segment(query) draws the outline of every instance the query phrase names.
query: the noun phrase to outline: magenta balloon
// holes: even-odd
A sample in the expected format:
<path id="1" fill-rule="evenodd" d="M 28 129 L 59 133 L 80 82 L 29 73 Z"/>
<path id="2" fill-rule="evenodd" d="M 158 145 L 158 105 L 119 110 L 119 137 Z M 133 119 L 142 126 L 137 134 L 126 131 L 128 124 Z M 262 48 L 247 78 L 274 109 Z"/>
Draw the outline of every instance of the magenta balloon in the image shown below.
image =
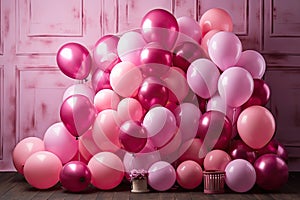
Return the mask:
<path id="1" fill-rule="evenodd" d="M 206 149 L 226 149 L 228 146 L 231 138 L 232 132 L 232 125 L 230 121 L 226 115 L 225 114 L 218 111 L 208 111 L 201 116 L 199 121 L 198 136 L 203 142 L 203 146 L 204 145 Z"/>
<path id="2" fill-rule="evenodd" d="M 254 168 L 252 164 L 249 162 L 245 160 L 241 159 L 237 159 L 228 163 L 228 164 L 225 169 L 226 174 L 225 179 L 225 181 L 228 187 L 232 190 L 236 192 L 240 192 L 241 193 L 249 191 L 255 184 L 255 183 L 257 176 Z"/>
<path id="3" fill-rule="evenodd" d="M 96 66 L 104 71 L 109 71 L 113 68 L 116 63 L 120 62 L 117 51 L 117 46 L 120 38 L 114 35 L 106 35 L 102 37 L 96 42 L 96 43 L 94 47 L 93 54 L 93 58 L 96 65 Z"/>
<path id="4" fill-rule="evenodd" d="M 206 58 L 206 54 L 203 50 L 199 45 L 199 44 L 187 41 L 185 42 L 179 43 L 174 49 L 173 55 L 174 53 L 173 60 L 173 65 L 180 68 L 184 71 L 186 72 L 191 63 L 197 59 L 202 58 Z"/>
<path id="5" fill-rule="evenodd" d="M 74 79 L 78 79 L 80 80 L 84 79 L 89 75 L 91 68 L 92 62 L 91 57 L 88 50 L 83 46 L 81 44 L 75 43 L 67 43 L 62 46 L 58 51 L 56 57 L 56 59 L 58 66 L 63 73 L 69 77 Z"/>
<path id="6" fill-rule="evenodd" d="M 191 38 L 198 43 L 202 42 L 201 41 L 201 30 L 199 25 L 197 21 L 194 19 L 190 17 L 184 16 L 180 17 L 177 20 L 179 28 L 179 32 L 184 34 Z"/>
<path id="7" fill-rule="evenodd" d="M 142 106 L 147 110 L 149 110 L 152 106 L 156 105 L 160 105 L 163 106 L 167 103 L 168 99 L 169 91 L 162 80 L 156 77 L 147 77 L 143 82 L 138 92 L 138 99 Z"/>
<path id="8" fill-rule="evenodd" d="M 237 36 L 233 33 L 231 32 L 221 31 L 216 33 L 215 33 L 209 41 L 208 50 L 209 55 L 212 61 L 223 71 L 230 67 L 234 66 L 238 61 L 240 58 L 242 51 L 242 46 L 241 42 Z"/>
<path id="9" fill-rule="evenodd" d="M 257 154 L 256 154 L 255 150 L 254 150 L 246 145 L 242 140 L 233 140 L 230 145 L 228 152 L 228 153 L 234 161 L 234 159 L 244 159 L 248 161 L 252 164 L 254 163 L 257 158 Z"/>
<path id="10" fill-rule="evenodd" d="M 277 139 L 273 138 L 267 145 L 262 148 L 257 150 L 257 154 L 260 156 L 266 154 L 274 154 L 278 156 L 286 162 L 288 162 L 288 154 L 286 149 Z"/>
<path id="11" fill-rule="evenodd" d="M 119 138 L 121 145 L 121 147 L 127 151 L 134 153 L 136 153 L 140 151 L 145 147 L 147 140 L 147 131 L 146 129 L 141 123 L 137 121 L 130 120 L 123 123 L 120 128 Z"/>
<path id="12" fill-rule="evenodd" d="M 143 38 L 148 42 L 157 42 L 161 44 L 165 48 L 169 50 L 171 50 L 175 43 L 178 35 L 179 27 L 176 18 L 169 12 L 165 10 L 161 9 L 154 9 L 150 11 L 143 17 L 142 21 L 141 26 Z"/>
<path id="13" fill-rule="evenodd" d="M 110 84 L 110 74 L 108 72 L 104 72 L 102 69 L 98 68 L 97 68 L 95 72 L 92 75 L 92 81 L 91 81 L 93 89 L 94 89 L 95 93 L 103 89 L 112 89 L 112 88 Z"/>
<path id="14" fill-rule="evenodd" d="M 175 184 L 176 178 L 176 172 L 172 165 L 167 162 L 163 161 L 159 161 L 155 163 L 149 168 L 148 183 L 154 190 L 160 191 L 164 191 L 168 190 Z"/>
<path id="15" fill-rule="evenodd" d="M 91 173 L 89 169 L 85 163 L 78 161 L 71 161 L 64 165 L 60 173 L 60 182 L 63 188 L 64 188 L 69 191 L 74 192 L 80 192 L 86 189 L 90 183 L 91 179 Z"/>
<path id="16" fill-rule="evenodd" d="M 256 171 L 257 177 L 256 184 L 260 187 L 266 190 L 279 190 L 283 185 L 287 183 L 288 179 L 288 167 L 286 163 L 281 158 L 274 154 L 266 154 L 261 156 L 255 161 L 254 166 Z"/>
<path id="17" fill-rule="evenodd" d="M 89 99 L 85 96 L 79 94 L 75 94 L 67 98 L 62 104 L 60 110 L 60 117 L 62 121 L 71 134 L 75 136 L 76 137 L 80 136 L 86 132 L 91 126 L 94 122 L 96 117 L 96 110 L 94 106 Z"/>

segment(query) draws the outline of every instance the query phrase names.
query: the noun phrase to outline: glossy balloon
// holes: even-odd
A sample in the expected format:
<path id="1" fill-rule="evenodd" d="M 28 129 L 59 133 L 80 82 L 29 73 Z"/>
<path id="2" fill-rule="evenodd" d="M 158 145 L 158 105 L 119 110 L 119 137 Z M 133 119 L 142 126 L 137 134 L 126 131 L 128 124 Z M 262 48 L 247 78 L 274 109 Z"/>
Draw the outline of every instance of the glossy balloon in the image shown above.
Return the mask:
<path id="1" fill-rule="evenodd" d="M 79 138 L 78 151 L 79 149 L 80 154 L 85 160 L 89 161 L 93 156 L 101 151 L 97 145 L 94 140 L 93 135 L 92 129 L 90 129 L 80 137 Z"/>
<path id="2" fill-rule="evenodd" d="M 203 172 L 201 167 L 197 162 L 189 160 L 183 162 L 177 167 L 176 171 L 177 179 L 176 177 L 177 182 L 182 188 L 187 189 L 194 189 L 200 185 L 202 181 Z"/>
<path id="3" fill-rule="evenodd" d="M 207 155 L 206 155 L 203 163 L 204 167 L 205 170 L 209 170 L 224 171 L 227 165 L 231 160 L 231 158 L 225 151 L 217 149 L 216 149 L 207 153 Z"/>
<path id="4" fill-rule="evenodd" d="M 231 157 L 233 160 L 238 159 L 244 159 L 248 161 L 252 164 L 254 163 L 257 158 L 257 154 L 256 154 L 255 150 L 254 150 L 248 146 L 241 140 L 233 140 L 230 145 L 228 152 L 228 153 Z"/>
<path id="5" fill-rule="evenodd" d="M 94 89 L 95 93 L 96 93 L 102 89 L 112 89 L 111 85 L 110 84 L 110 76 L 109 72 L 104 72 L 102 69 L 98 68 L 93 72 L 92 77 L 92 81 L 91 81 L 93 89 Z"/>
<path id="6" fill-rule="evenodd" d="M 92 103 L 95 95 L 95 93 L 92 88 L 85 84 L 74 84 L 70 86 L 65 90 L 63 97 L 63 101 L 64 101 L 69 97 L 76 94 L 80 94 L 86 96 Z"/>
<path id="7" fill-rule="evenodd" d="M 201 166 L 203 165 L 203 162 L 206 155 L 208 153 L 204 147 L 202 141 L 198 138 L 194 138 L 187 141 L 182 144 L 179 150 L 179 156 L 180 154 L 179 160 L 178 158 L 179 163 L 189 160 L 192 160 L 196 162 Z"/>
<path id="8" fill-rule="evenodd" d="M 278 141 L 277 139 L 273 138 L 269 143 L 262 148 L 258 150 L 257 151 L 258 156 L 260 156 L 266 154 L 274 154 L 278 156 L 286 162 L 288 162 L 288 153 L 286 149 L 283 144 Z"/>
<path id="9" fill-rule="evenodd" d="M 100 112 L 103 110 L 108 109 L 118 110 L 117 109 L 117 107 L 120 101 L 120 98 L 117 93 L 110 89 L 103 89 L 99 91 L 98 91 L 95 96 L 94 101 L 94 105 L 97 111 Z"/>
<path id="10" fill-rule="evenodd" d="M 211 39 L 214 34 L 220 31 L 221 30 L 212 29 L 214 30 L 211 30 L 205 34 L 201 41 L 201 46 L 204 51 L 205 51 L 207 56 L 208 56 L 208 49 L 209 43 Z"/>
<path id="11" fill-rule="evenodd" d="M 117 109 L 118 116 L 120 120 L 121 124 L 122 123 L 129 120 L 140 121 L 142 118 L 144 114 L 144 112 L 142 106 L 139 101 L 133 98 L 123 98 L 119 103 Z"/>

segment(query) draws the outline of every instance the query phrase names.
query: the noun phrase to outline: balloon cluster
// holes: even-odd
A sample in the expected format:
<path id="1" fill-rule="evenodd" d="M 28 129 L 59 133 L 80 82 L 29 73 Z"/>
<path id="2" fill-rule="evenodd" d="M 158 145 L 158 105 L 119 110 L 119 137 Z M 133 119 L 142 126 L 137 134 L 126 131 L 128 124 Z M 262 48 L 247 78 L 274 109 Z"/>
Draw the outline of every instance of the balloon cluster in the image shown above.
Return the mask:
<path id="1" fill-rule="evenodd" d="M 67 43 L 57 51 L 57 65 L 65 75 L 76 80 L 85 80 L 80 83 L 72 85 L 65 91 L 60 111 L 61 122 L 57 122 L 48 128 L 42 140 L 35 137 L 26 138 L 19 142 L 13 151 L 13 161 L 18 172 L 24 175 L 29 184 L 37 188 L 44 189 L 52 187 L 59 181 L 64 188 L 73 192 L 83 191 L 90 183 L 95 187 L 104 190 L 115 188 L 124 178 L 129 180 L 131 170 L 144 170 L 148 172 L 148 183 L 151 188 L 158 191 L 167 191 L 177 182 L 184 189 L 194 189 L 202 183 L 203 170 L 220 170 L 226 172 L 226 185 L 235 192 L 246 192 L 256 184 L 265 190 L 275 190 L 280 188 L 288 179 L 287 153 L 283 145 L 274 139 L 275 129 L 275 120 L 270 111 L 264 107 L 269 100 L 270 90 L 267 84 L 262 80 L 266 67 L 265 60 L 261 54 L 253 50 L 242 51 L 242 43 L 232 31 L 233 25 L 230 15 L 222 9 L 214 8 L 203 13 L 199 22 L 189 17 L 176 18 L 166 10 L 156 9 L 149 11 L 142 19 L 140 28 L 118 35 L 105 35 L 96 42 L 91 55 L 85 47 L 77 43 Z"/>

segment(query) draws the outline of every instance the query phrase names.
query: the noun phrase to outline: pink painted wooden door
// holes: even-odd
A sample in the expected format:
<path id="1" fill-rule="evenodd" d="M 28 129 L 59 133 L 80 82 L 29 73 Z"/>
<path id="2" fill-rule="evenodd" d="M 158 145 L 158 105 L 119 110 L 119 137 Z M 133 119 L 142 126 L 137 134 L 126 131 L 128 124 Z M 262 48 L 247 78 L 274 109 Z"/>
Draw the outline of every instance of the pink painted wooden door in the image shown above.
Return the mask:
<path id="1" fill-rule="evenodd" d="M 219 7 L 226 9 L 231 15 L 234 23 L 234 32 L 242 39 L 244 49 L 254 49 L 263 53 L 268 63 L 268 69 L 264 78 L 270 86 L 272 91 L 269 107 L 276 118 L 277 128 L 276 137 L 287 146 L 290 153 L 290 158 L 289 166 L 291 170 L 300 170 L 300 118 L 299 111 L 300 93 L 299 86 L 300 62 L 299 17 L 300 4 L 298 0 L 259 0 L 255 1 L 215 0 L 115 0 L 1 0 L 0 7 L 0 101 L 0 171 L 14 170 L 11 157 L 12 150 L 17 142 L 28 136 L 36 136 L 42 138 L 47 128 L 54 123 L 59 121 L 59 111 L 64 90 L 75 81 L 65 76 L 59 71 L 55 59 L 56 52 L 62 44 L 72 41 L 79 42 L 91 50 L 94 44 L 101 36 L 111 33 L 121 33 L 133 28 L 138 28 L 144 14 L 154 8 L 163 8 L 173 13 L 176 17 L 189 16 L 197 20 L 208 8 Z"/>

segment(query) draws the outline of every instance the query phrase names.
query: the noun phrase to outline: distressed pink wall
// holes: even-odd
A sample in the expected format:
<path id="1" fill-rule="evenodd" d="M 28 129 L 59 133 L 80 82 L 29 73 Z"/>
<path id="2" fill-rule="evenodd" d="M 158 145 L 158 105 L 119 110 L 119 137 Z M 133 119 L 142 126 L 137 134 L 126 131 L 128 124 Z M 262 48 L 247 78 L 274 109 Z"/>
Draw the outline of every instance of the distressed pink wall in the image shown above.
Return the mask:
<path id="1" fill-rule="evenodd" d="M 242 40 L 244 49 L 255 49 L 263 53 L 268 63 L 268 68 L 265 79 L 271 88 L 272 94 L 269 106 L 277 121 L 277 130 L 276 137 L 287 146 L 290 154 L 289 170 L 300 170 L 300 82 L 299 78 L 300 70 L 300 13 L 300 0 L 258 0 L 254 1 L 246 0 L 213 0 L 93 0 L 85 1 L 81 0 L 0 0 L 0 108 L 0 170 L 14 170 L 11 160 L 11 152 L 15 144 L 22 139 L 29 136 L 35 136 L 42 137 L 46 129 L 55 122 L 59 121 L 59 108 L 62 102 L 62 95 L 65 88 L 74 83 L 72 79 L 67 78 L 58 70 L 55 60 L 55 53 L 63 43 L 75 41 L 83 44 L 91 50 L 97 39 L 104 34 L 122 32 L 132 28 L 137 28 L 143 15 L 148 11 L 154 8 L 163 8 L 168 10 L 178 17 L 186 15 L 198 20 L 203 12 L 212 7 L 221 7 L 228 11 L 233 18 L 234 26 L 234 31 Z"/>

